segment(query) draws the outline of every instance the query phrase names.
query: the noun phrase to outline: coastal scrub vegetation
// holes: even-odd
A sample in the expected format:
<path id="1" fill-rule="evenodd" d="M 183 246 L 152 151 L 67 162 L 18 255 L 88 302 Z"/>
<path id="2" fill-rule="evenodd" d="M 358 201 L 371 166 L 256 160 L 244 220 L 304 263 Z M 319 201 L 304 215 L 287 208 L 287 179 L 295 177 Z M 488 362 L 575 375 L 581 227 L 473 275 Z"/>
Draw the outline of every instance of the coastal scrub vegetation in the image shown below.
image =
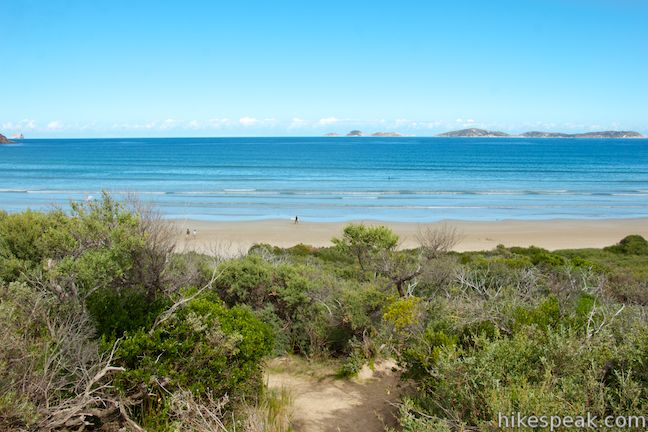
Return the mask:
<path id="1" fill-rule="evenodd" d="M 637 234 L 607 248 L 550 251 L 539 248 L 498 247 L 490 251 L 457 253 L 452 251 L 461 236 L 449 226 L 420 232 L 418 249 L 400 249 L 398 236 L 386 227 L 349 224 L 330 247 L 254 245 L 244 256 L 229 258 L 174 251 L 174 229 L 152 211 L 134 201 L 119 202 L 106 194 L 99 200 L 72 204 L 70 211 L 0 213 L 0 430 L 34 431 L 81 430 L 186 431 L 289 431 L 288 394 L 267 389 L 263 380 L 264 361 L 274 356 L 297 355 L 310 361 L 335 359 L 339 378 L 354 376 L 363 366 L 382 358 L 396 359 L 406 389 L 399 408 L 399 429 L 407 432 L 495 430 L 499 414 L 629 416 L 648 412 L 648 242 Z"/>

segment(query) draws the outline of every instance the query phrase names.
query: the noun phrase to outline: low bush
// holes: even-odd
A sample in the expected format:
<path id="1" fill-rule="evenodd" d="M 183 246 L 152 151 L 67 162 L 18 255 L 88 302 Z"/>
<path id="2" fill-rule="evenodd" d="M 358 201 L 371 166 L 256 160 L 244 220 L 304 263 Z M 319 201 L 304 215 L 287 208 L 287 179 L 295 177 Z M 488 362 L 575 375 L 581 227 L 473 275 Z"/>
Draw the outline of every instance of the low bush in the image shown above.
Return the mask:
<path id="1" fill-rule="evenodd" d="M 256 395 L 261 387 L 261 360 L 272 351 L 273 339 L 270 328 L 261 322 L 246 308 L 240 307 L 226 308 L 219 299 L 208 295 L 202 295 L 190 301 L 183 308 L 150 330 L 142 329 L 126 334 L 116 353 L 117 363 L 127 369 L 116 379 L 116 384 L 126 395 L 134 393 L 143 388 L 149 393 L 157 394 L 158 398 L 142 400 L 139 417 L 144 425 L 151 419 L 163 418 L 169 401 L 167 395 L 180 391 L 188 391 L 198 398 L 221 398 L 227 395 L 230 401 L 244 395 Z"/>
<path id="2" fill-rule="evenodd" d="M 573 415 L 634 415 L 648 411 L 648 254 L 644 238 L 631 235 L 610 248 L 554 251 L 537 248 L 498 248 L 484 252 L 449 253 L 458 236 L 452 229 L 422 232 L 419 249 L 397 250 L 398 237 L 386 227 L 348 226 L 333 247 L 317 248 L 301 245 L 286 249 L 263 245 L 254 246 L 247 256 L 225 261 L 194 253 L 174 254 L 170 228 L 142 208 L 116 201 L 106 195 L 101 200 L 73 204 L 71 212 L 0 214 L 0 430 L 115 430 L 142 427 L 152 431 L 188 431 L 262 428 L 289 429 L 284 397 L 264 395 L 261 377 L 264 357 L 273 354 L 295 353 L 311 357 L 336 357 L 340 376 L 352 376 L 378 356 L 394 356 L 413 387 L 399 411 L 402 431 L 492 430 L 498 413 Z"/>
<path id="3" fill-rule="evenodd" d="M 610 246 L 603 249 L 610 252 L 621 254 L 634 255 L 648 255 L 648 241 L 639 235 L 629 235 L 621 240 L 617 245 Z"/>

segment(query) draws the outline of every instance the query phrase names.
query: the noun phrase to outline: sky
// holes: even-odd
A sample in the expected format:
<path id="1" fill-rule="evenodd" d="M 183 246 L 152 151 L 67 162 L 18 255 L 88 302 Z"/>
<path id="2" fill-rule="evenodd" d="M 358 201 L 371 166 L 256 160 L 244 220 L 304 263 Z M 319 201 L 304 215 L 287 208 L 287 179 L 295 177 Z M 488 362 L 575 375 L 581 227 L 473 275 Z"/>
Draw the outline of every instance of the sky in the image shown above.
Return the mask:
<path id="1" fill-rule="evenodd" d="M 422 137 L 465 127 L 479 127 L 514 132 L 533 130 L 559 131 L 636 130 L 648 135 L 648 0 L 566 0 L 342 1 L 92 0 L 0 0 L 0 134 L 24 133 L 26 137 L 255 136 L 309 136 L 360 129 L 366 132 L 395 131 Z"/>

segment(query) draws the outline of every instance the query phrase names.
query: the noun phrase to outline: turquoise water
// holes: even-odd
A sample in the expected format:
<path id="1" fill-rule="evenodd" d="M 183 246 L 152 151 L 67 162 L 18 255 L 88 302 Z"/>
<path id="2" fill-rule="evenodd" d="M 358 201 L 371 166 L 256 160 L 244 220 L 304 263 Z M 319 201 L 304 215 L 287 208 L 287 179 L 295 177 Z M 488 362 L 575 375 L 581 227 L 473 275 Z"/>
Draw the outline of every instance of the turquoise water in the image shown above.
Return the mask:
<path id="1" fill-rule="evenodd" d="M 167 217 L 181 219 L 246 220 L 299 217 L 303 220 L 322 221 L 369 219 L 404 221 L 429 221 L 450 218 L 472 220 L 636 217 L 648 216 L 648 140 L 625 140 L 437 138 L 223 138 L 24 140 L 20 144 L 0 146 L 0 208 L 10 212 L 26 209 L 47 209 L 54 205 L 66 206 L 70 199 L 81 200 L 99 196 L 101 189 L 117 193 L 137 193 L 141 199 L 154 202 Z"/>

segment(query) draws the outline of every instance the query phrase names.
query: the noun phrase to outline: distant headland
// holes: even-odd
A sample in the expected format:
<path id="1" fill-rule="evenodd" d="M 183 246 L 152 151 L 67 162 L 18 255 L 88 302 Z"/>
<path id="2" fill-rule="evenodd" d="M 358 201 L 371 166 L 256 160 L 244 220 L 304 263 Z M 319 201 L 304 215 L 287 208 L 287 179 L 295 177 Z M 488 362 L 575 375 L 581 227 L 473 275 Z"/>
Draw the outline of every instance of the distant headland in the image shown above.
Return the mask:
<path id="1" fill-rule="evenodd" d="M 443 133 L 438 135 L 442 137 L 506 137 L 511 136 L 505 132 L 485 130 L 483 129 L 471 128 L 469 129 L 465 129 Z"/>
<path id="2" fill-rule="evenodd" d="M 9 144 L 13 142 L 6 137 L 4 135 L 0 134 L 0 144 Z"/>
<path id="3" fill-rule="evenodd" d="M 465 129 L 447 132 L 435 135 L 439 137 L 498 137 L 521 138 L 597 138 L 612 139 L 635 138 L 646 138 L 641 133 L 633 131 L 605 131 L 578 133 L 547 132 L 541 131 L 532 131 L 519 134 L 509 134 L 504 132 L 474 128 Z M 368 136 L 375 137 L 403 137 L 404 135 L 398 132 L 375 132 L 370 134 L 366 134 L 359 130 L 351 130 L 350 132 L 343 134 L 333 132 L 327 133 L 323 136 L 332 137 L 339 137 L 343 136 L 350 137 L 364 137 Z"/>
<path id="4" fill-rule="evenodd" d="M 323 136 L 332 137 L 338 137 L 342 136 L 353 137 L 369 136 L 378 137 L 401 137 L 405 135 L 397 132 L 375 132 L 369 135 L 365 135 L 362 131 L 358 130 L 353 130 L 345 135 L 340 134 L 335 132 L 327 133 Z"/>
<path id="5" fill-rule="evenodd" d="M 579 133 L 573 134 L 554 132 L 545 132 L 535 131 L 527 132 L 517 135 L 513 135 L 498 131 L 493 131 L 475 128 L 471 128 L 448 132 L 436 135 L 442 137 L 512 137 L 535 138 L 644 138 L 643 134 L 633 131 L 606 131 Z"/>

